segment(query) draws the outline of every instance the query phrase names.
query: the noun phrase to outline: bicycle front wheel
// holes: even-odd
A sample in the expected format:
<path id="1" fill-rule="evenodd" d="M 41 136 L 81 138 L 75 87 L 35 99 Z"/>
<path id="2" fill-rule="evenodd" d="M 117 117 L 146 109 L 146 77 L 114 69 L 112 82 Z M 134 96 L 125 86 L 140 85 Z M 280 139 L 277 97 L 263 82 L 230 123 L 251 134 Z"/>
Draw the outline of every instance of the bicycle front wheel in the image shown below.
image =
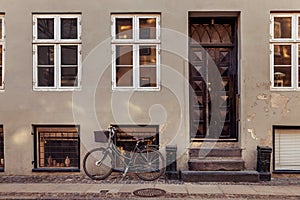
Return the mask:
<path id="1" fill-rule="evenodd" d="M 134 161 L 134 168 L 135 166 L 137 176 L 142 180 L 151 181 L 158 179 L 159 177 L 165 173 L 165 160 L 161 153 L 158 150 L 150 148 L 146 148 L 148 149 L 145 149 L 139 153 L 137 155 Z"/>
<path id="2" fill-rule="evenodd" d="M 108 177 L 112 172 L 112 166 L 113 160 L 110 152 L 106 151 L 106 149 L 104 148 L 97 148 L 88 152 L 85 156 L 83 160 L 83 168 L 87 176 L 95 180 L 102 180 Z"/>

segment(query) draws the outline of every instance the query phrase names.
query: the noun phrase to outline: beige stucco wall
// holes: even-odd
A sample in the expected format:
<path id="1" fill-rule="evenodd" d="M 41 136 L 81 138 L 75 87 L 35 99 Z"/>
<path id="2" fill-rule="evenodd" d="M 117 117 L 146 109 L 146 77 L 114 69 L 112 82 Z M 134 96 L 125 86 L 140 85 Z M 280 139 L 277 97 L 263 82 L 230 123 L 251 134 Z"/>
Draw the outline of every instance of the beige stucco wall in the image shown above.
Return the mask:
<path id="1" fill-rule="evenodd" d="M 247 169 L 255 169 L 256 161 L 256 145 L 267 145 L 272 146 L 272 125 L 299 125 L 298 114 L 300 110 L 300 98 L 297 92 L 270 92 L 269 57 L 269 17 L 270 11 L 300 11 L 300 2 L 292 0 L 283 1 L 279 0 L 217 0 L 213 1 L 209 0 L 156 0 L 152 1 L 130 0 L 115 1 L 81 0 L 20 0 L 10 1 L 6 0 L 0 2 L 0 12 L 5 13 L 6 43 L 5 92 L 0 92 L 0 124 L 4 125 L 5 143 L 5 174 L 30 174 L 33 167 L 32 163 L 34 152 L 33 147 L 32 124 L 79 124 L 81 128 L 81 160 L 86 150 L 94 147 L 92 131 L 105 128 L 111 123 L 120 122 L 125 123 L 160 124 L 160 143 L 163 148 L 168 144 L 177 144 L 180 160 L 177 167 L 182 170 L 186 169 L 186 148 L 189 144 L 189 121 L 188 76 L 187 49 L 188 11 L 240 11 L 239 28 L 239 81 L 241 98 L 240 107 L 240 133 L 238 145 L 244 149 L 243 154 Z M 111 58 L 110 35 L 111 30 L 110 13 L 155 12 L 161 13 L 162 43 L 161 66 L 161 90 L 154 92 L 112 92 L 111 85 Z M 33 92 L 32 87 L 32 13 L 78 13 L 82 13 L 82 47 L 83 67 L 82 90 L 74 92 Z"/>

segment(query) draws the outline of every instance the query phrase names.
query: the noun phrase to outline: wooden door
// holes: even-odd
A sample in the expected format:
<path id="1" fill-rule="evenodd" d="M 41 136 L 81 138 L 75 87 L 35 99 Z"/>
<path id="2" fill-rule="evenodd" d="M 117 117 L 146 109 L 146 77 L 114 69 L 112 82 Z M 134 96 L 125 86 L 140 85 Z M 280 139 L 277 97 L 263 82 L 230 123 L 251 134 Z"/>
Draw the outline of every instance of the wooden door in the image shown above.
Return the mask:
<path id="1" fill-rule="evenodd" d="M 237 55 L 236 32 L 236 18 L 210 18 L 206 17 L 202 18 L 190 18 L 190 29 L 189 58 L 190 64 L 189 71 L 190 93 L 190 100 L 191 140 L 197 140 L 210 139 L 219 141 L 230 140 L 237 141 L 237 98 L 238 94 L 237 81 L 237 68 L 236 59 Z"/>

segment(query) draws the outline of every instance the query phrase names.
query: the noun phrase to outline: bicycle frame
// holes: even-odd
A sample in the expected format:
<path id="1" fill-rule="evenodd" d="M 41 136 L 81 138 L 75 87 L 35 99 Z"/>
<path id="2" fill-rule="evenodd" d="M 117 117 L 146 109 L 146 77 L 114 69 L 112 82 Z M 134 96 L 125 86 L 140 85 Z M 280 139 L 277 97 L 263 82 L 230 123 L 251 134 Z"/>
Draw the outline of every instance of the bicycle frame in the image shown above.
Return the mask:
<path id="1" fill-rule="evenodd" d="M 126 173 L 129 169 L 130 168 L 134 167 L 132 164 L 134 160 L 138 153 L 141 153 L 142 150 L 141 149 L 139 146 L 140 142 L 142 142 L 142 140 L 137 140 L 136 144 L 132 152 L 132 155 L 130 156 L 123 155 L 116 147 L 113 143 L 110 137 L 109 141 L 108 146 L 106 149 L 106 151 L 109 151 L 112 155 L 114 159 L 118 159 L 124 167 L 123 168 L 124 174 L 126 174 Z M 113 164 L 113 169 L 115 170 L 117 169 L 116 164 L 118 162 L 114 161 Z M 146 159 L 144 156 L 143 157 Z"/>

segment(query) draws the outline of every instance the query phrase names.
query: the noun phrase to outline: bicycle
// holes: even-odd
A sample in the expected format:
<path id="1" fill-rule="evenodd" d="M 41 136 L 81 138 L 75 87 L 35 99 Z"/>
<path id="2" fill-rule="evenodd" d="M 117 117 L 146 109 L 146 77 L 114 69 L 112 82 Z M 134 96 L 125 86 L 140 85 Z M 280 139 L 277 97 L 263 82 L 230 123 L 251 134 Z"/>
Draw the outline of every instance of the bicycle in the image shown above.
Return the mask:
<path id="1" fill-rule="evenodd" d="M 113 170 L 116 169 L 116 160 L 123 164 L 124 167 L 122 171 L 123 172 L 122 179 L 125 177 L 129 169 L 133 169 L 133 172 L 141 179 L 147 181 L 152 181 L 157 179 L 165 173 L 165 160 L 161 153 L 158 150 L 143 144 L 146 138 L 140 138 L 134 137 L 136 143 L 133 150 L 131 155 L 127 156 L 122 154 L 113 143 L 113 138 L 116 132 L 116 128 L 111 126 L 106 134 L 107 134 L 108 144 L 106 148 L 101 147 L 93 149 L 85 154 L 83 161 L 83 168 L 87 176 L 95 180 L 101 180 L 105 179 L 110 176 Z"/>

